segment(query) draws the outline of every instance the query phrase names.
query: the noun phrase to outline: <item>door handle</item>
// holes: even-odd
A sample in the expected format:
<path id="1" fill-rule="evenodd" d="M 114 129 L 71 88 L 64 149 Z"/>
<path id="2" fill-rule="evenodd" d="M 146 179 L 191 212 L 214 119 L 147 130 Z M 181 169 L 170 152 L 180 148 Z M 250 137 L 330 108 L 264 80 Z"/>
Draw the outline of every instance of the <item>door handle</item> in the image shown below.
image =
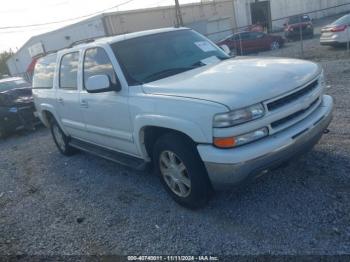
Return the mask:
<path id="1" fill-rule="evenodd" d="M 58 103 L 63 104 L 64 102 L 63 98 L 58 98 L 57 101 Z"/>
<path id="2" fill-rule="evenodd" d="M 85 100 L 81 100 L 80 105 L 82 108 L 88 108 L 89 106 L 87 101 Z"/>

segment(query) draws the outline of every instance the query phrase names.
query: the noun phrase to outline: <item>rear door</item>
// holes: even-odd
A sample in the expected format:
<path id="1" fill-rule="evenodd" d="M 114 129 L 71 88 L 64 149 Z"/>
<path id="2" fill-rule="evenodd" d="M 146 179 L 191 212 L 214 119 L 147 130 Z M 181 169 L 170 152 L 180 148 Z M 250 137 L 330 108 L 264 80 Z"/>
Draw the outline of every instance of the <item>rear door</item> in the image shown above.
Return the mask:
<path id="1" fill-rule="evenodd" d="M 58 78 L 56 82 L 57 87 L 56 90 L 56 107 L 58 111 L 59 121 L 64 129 L 70 136 L 78 138 L 83 138 L 85 131 L 85 126 L 81 112 L 78 86 L 78 82 L 79 60 L 80 54 L 77 50 L 76 52 L 66 53 L 61 57 L 58 72 Z"/>

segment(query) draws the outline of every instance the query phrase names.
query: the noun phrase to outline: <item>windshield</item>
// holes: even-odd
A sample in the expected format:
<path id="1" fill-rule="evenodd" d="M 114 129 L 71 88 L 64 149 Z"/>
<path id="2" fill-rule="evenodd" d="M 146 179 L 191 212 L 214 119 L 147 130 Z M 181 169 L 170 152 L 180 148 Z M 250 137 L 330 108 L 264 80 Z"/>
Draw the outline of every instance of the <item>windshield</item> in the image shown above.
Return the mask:
<path id="1" fill-rule="evenodd" d="M 0 92 L 8 91 L 17 88 L 26 87 L 30 86 L 29 85 L 26 81 L 22 79 L 20 79 L 11 81 L 0 82 Z"/>
<path id="2" fill-rule="evenodd" d="M 345 15 L 347 16 L 344 16 L 332 23 L 331 25 L 346 25 L 350 23 L 350 15 Z"/>
<path id="3" fill-rule="evenodd" d="M 181 30 L 151 35 L 118 42 L 111 45 L 114 52 L 125 74 L 130 85 L 132 85 L 150 82 L 186 71 L 187 71 L 206 64 L 200 62 L 206 59 L 213 57 L 219 60 L 230 58 L 221 49 L 211 43 L 205 38 L 199 34 L 191 30 Z"/>

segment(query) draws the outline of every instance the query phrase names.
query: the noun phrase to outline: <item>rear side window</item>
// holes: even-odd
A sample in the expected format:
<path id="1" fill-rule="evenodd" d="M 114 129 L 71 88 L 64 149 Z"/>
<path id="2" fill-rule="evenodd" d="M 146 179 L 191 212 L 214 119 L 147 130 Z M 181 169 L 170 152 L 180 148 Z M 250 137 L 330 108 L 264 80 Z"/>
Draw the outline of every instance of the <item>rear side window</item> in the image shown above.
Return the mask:
<path id="1" fill-rule="evenodd" d="M 91 77 L 97 75 L 107 75 L 111 81 L 112 85 L 118 85 L 119 83 L 111 62 L 107 54 L 103 48 L 98 47 L 96 48 L 92 48 L 87 50 L 85 54 L 84 63 L 84 87 L 89 77 Z"/>
<path id="2" fill-rule="evenodd" d="M 56 67 L 56 60 L 57 56 L 55 55 L 49 55 L 49 56 L 39 59 L 35 67 L 33 79 L 33 89 L 49 89 L 53 88 L 53 84 L 54 74 Z"/>
<path id="3" fill-rule="evenodd" d="M 59 78 L 60 85 L 59 85 L 61 89 L 65 89 L 76 90 L 77 88 L 77 78 L 78 70 L 79 56 L 79 52 L 75 52 L 73 53 L 69 53 L 64 55 L 61 60 L 60 69 L 60 80 Z"/>

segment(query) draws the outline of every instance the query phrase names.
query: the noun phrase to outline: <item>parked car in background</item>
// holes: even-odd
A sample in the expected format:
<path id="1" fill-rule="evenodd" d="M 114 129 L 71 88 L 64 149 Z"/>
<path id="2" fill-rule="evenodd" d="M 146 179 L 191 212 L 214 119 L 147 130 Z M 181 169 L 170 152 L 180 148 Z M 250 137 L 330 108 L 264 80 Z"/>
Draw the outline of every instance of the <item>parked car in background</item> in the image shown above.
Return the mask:
<path id="1" fill-rule="evenodd" d="M 33 100 L 31 86 L 29 83 L 22 78 L 7 78 L 0 80 L 0 137 L 5 137 L 12 132 L 23 129 L 32 129 L 35 125 L 35 124 L 39 123 L 39 119 L 34 115 L 35 111 L 34 101 Z"/>
<path id="2" fill-rule="evenodd" d="M 281 36 L 270 35 L 263 32 L 243 32 L 231 35 L 217 43 L 219 46 L 223 45 L 227 45 L 230 49 L 237 53 L 241 55 L 251 53 L 268 50 L 275 50 L 280 48 L 284 45 L 285 41 Z"/>
<path id="3" fill-rule="evenodd" d="M 343 44 L 350 42 L 350 14 L 348 14 L 328 25 L 323 28 L 322 27 L 320 41 L 321 45 L 326 45 L 335 46 Z"/>
<path id="4" fill-rule="evenodd" d="M 286 21 L 284 25 L 285 37 L 290 40 L 300 39 L 300 28 L 302 31 L 302 36 L 305 37 L 313 37 L 314 35 L 314 27 L 311 18 L 307 15 L 302 15 L 300 16 L 295 16 L 289 17 Z"/>
<path id="5" fill-rule="evenodd" d="M 307 61 L 283 58 L 231 57 L 205 37 L 188 28 L 167 28 L 98 39 L 93 42 L 81 44 L 40 59 L 36 66 L 33 81 L 33 93 L 39 117 L 50 130 L 58 150 L 66 156 L 72 155 L 77 148 L 141 170 L 152 163 L 167 191 L 178 203 L 191 208 L 197 208 L 206 204 L 213 190 L 229 188 L 243 181 L 257 177 L 310 149 L 317 143 L 332 119 L 333 98 L 325 94 L 324 74 L 320 65 Z"/>

